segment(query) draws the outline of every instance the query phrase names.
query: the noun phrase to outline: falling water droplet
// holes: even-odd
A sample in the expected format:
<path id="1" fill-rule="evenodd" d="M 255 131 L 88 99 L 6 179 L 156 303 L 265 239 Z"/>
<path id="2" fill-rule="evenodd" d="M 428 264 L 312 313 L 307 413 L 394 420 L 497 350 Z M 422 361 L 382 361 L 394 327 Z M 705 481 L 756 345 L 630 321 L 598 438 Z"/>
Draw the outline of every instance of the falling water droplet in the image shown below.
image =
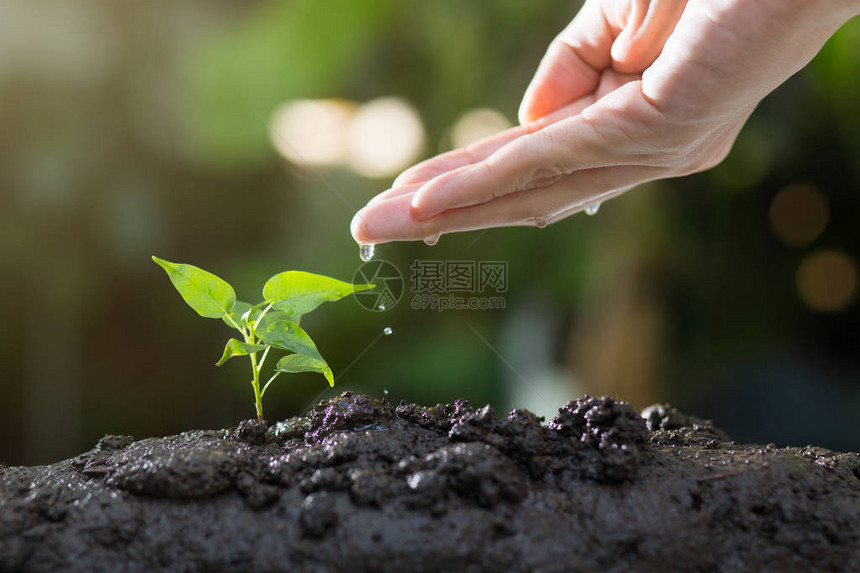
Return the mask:
<path id="1" fill-rule="evenodd" d="M 364 262 L 368 262 L 374 257 L 375 244 L 360 244 L 360 259 Z"/>
<path id="2" fill-rule="evenodd" d="M 383 330 L 384 335 L 386 335 L 387 336 L 392 334 L 393 332 L 392 328 L 388 327 L 385 327 Z"/>
<path id="3" fill-rule="evenodd" d="M 436 235 L 432 235 L 425 238 L 424 241 L 428 246 L 433 246 L 439 241 L 440 235 L 438 234 L 434 234 Z"/>
<path id="4" fill-rule="evenodd" d="M 587 215 L 592 216 L 596 214 L 597 214 L 601 204 L 598 202 L 587 206 L 584 211 Z"/>
<path id="5" fill-rule="evenodd" d="M 379 306 L 378 304 L 378 308 L 380 311 L 384 311 L 386 308 L 385 304 L 380 304 Z"/>
<path id="6" fill-rule="evenodd" d="M 546 217 L 534 217 L 534 222 L 537 228 L 544 228 L 548 225 L 549 221 L 550 220 Z"/>

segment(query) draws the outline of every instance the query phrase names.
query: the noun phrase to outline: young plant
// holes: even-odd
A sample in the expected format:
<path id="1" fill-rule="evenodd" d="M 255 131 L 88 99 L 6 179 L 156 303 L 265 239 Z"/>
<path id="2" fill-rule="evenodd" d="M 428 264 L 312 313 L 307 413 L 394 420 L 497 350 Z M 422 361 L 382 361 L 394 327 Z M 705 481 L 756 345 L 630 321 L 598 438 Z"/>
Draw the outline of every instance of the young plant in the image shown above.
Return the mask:
<path id="1" fill-rule="evenodd" d="M 247 355 L 250 360 L 257 418 L 263 422 L 262 399 L 267 389 L 281 373 L 318 372 L 333 386 L 335 381 L 331 369 L 322 357 L 312 339 L 299 325 L 302 316 L 312 311 L 325 302 L 336 301 L 355 292 L 371 289 L 375 285 L 367 284 L 355 285 L 320 275 L 298 271 L 286 271 L 271 277 L 263 287 L 264 302 L 255 305 L 237 300 L 233 287 L 217 276 L 192 265 L 174 263 L 155 257 L 151 258 L 166 271 L 173 285 L 188 305 L 203 317 L 222 320 L 240 333 L 241 339 L 229 338 L 217 367 L 234 357 Z M 261 371 L 272 348 L 289 352 L 278 361 L 270 378 L 261 386 Z"/>

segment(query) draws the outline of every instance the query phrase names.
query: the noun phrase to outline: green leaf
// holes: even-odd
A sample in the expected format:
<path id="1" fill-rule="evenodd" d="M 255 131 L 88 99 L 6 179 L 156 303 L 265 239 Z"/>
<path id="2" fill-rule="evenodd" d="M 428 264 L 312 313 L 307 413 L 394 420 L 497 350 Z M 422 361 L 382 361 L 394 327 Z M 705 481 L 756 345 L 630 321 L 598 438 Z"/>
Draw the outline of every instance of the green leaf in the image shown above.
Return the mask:
<path id="1" fill-rule="evenodd" d="M 243 301 L 236 301 L 236 302 L 232 309 L 227 313 L 223 319 L 225 323 L 232 328 L 236 328 L 227 318 L 228 315 L 233 321 L 241 327 L 243 324 L 242 316 L 251 309 L 251 304 Z"/>
<path id="2" fill-rule="evenodd" d="M 324 360 L 301 354 L 292 354 L 284 357 L 277 363 L 276 368 L 278 371 L 287 373 L 306 372 L 317 372 L 323 374 L 332 387 L 334 384 L 334 378 L 331 369 Z"/>
<path id="3" fill-rule="evenodd" d="M 216 366 L 220 366 L 228 360 L 234 357 L 247 355 L 256 352 L 265 350 L 267 347 L 266 345 L 250 344 L 232 338 L 228 340 L 221 358 L 216 364 Z"/>
<path id="4" fill-rule="evenodd" d="M 222 318 L 235 306 L 236 298 L 234 290 L 227 282 L 213 274 L 191 265 L 173 263 L 153 256 L 152 259 L 166 271 L 172 283 L 188 305 L 200 315 L 207 318 Z"/>
<path id="5" fill-rule="evenodd" d="M 307 333 L 295 323 L 283 320 L 279 320 L 268 325 L 267 329 L 259 331 L 258 335 L 265 343 L 280 349 L 291 351 L 296 353 L 323 360 L 315 344 Z"/>
<path id="6" fill-rule="evenodd" d="M 290 322 L 299 325 L 301 319 L 301 315 L 293 315 L 277 310 L 270 310 L 264 317 L 258 330 L 265 331 L 271 323 L 282 321 Z"/>
<path id="7" fill-rule="evenodd" d="M 284 320 L 298 324 L 300 320 L 300 315 L 292 315 L 276 310 L 272 308 L 265 314 L 256 329 L 258 331 L 265 331 L 266 327 L 273 322 L 280 320 Z M 269 304 L 264 302 L 251 308 L 247 315 L 243 319 L 246 324 L 253 325 L 259 318 L 265 307 Z"/>
<path id="8" fill-rule="evenodd" d="M 266 301 L 285 313 L 296 315 L 306 314 L 325 302 L 336 301 L 355 292 L 372 289 L 374 285 L 369 284 L 355 285 L 320 275 L 299 271 L 287 271 L 278 274 L 269 279 L 263 288 L 263 295 Z"/>

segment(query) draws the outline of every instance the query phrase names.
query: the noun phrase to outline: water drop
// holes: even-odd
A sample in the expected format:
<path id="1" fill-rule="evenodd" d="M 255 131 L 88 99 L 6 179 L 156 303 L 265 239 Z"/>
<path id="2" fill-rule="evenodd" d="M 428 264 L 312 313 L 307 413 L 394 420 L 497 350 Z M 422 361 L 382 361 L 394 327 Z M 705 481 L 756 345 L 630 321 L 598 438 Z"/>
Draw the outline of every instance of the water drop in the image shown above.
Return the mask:
<path id="1" fill-rule="evenodd" d="M 428 246 L 433 246 L 439 241 L 440 235 L 441 234 L 434 234 L 436 235 L 432 235 L 425 238 L 424 241 Z"/>
<path id="2" fill-rule="evenodd" d="M 384 311 L 386 308 L 386 306 L 384 304 L 381 304 L 377 306 L 380 311 Z"/>
<path id="3" fill-rule="evenodd" d="M 360 244 L 360 259 L 364 262 L 368 262 L 374 257 L 375 244 Z"/>
<path id="4" fill-rule="evenodd" d="M 387 336 L 392 334 L 393 332 L 392 328 L 388 327 L 385 327 L 383 330 L 384 335 L 386 335 Z"/>
<path id="5" fill-rule="evenodd" d="M 534 222 L 537 228 L 545 228 L 549 223 L 549 219 L 546 217 L 534 217 Z"/>
<path id="6" fill-rule="evenodd" d="M 597 214 L 601 204 L 598 202 L 587 206 L 584 211 L 587 215 L 592 216 L 596 214 Z"/>

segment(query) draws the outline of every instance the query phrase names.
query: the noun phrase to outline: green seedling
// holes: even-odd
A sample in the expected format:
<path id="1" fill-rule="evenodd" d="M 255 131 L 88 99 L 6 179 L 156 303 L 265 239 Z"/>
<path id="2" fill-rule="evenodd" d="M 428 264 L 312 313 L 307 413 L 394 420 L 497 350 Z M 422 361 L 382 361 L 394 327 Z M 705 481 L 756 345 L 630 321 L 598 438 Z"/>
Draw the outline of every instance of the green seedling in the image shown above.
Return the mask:
<path id="1" fill-rule="evenodd" d="M 326 302 L 339 300 L 353 293 L 374 288 L 372 284 L 355 285 L 320 275 L 298 271 L 286 271 L 271 277 L 265 284 L 263 290 L 264 302 L 255 305 L 237 300 L 233 286 L 217 276 L 192 265 L 174 263 L 155 257 L 151 258 L 166 271 L 172 283 L 187 304 L 201 316 L 221 320 L 240 333 L 242 339 L 230 338 L 216 367 L 234 357 L 247 355 L 250 359 L 257 417 L 263 422 L 262 399 L 266 391 L 281 373 L 318 372 L 333 386 L 334 380 L 332 370 L 323 358 L 309 335 L 299 326 L 301 317 Z M 272 348 L 289 352 L 278 361 L 270 378 L 261 386 L 261 371 Z"/>

